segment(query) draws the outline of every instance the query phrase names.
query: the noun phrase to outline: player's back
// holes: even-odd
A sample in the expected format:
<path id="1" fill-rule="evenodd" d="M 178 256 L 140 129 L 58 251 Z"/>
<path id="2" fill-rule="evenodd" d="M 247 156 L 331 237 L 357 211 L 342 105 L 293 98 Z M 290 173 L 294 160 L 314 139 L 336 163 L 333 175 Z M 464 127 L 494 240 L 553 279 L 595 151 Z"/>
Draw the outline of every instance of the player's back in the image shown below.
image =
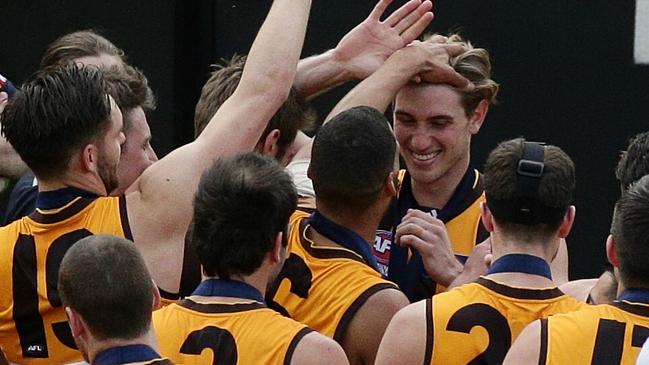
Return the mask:
<path id="1" fill-rule="evenodd" d="M 541 321 L 541 364 L 601 365 L 634 364 L 645 341 L 649 336 L 649 304 L 626 301 L 619 301 L 610 305 L 606 304 L 588 307 L 582 310 L 552 317 Z M 544 354 L 543 349 L 548 349 Z"/>
<path id="2" fill-rule="evenodd" d="M 350 321 L 361 306 L 375 293 L 384 289 L 398 289 L 396 285 L 382 278 L 380 274 L 365 263 L 360 255 L 351 250 L 342 247 L 320 246 L 314 243 L 306 234 L 309 214 L 298 211 L 291 216 L 289 238 L 289 256 L 268 295 L 270 307 L 308 326 L 340 343 Z"/>
<path id="3" fill-rule="evenodd" d="M 81 238 L 100 233 L 130 238 L 130 233 L 126 220 L 124 197 L 85 198 L 77 197 L 59 209 L 39 210 L 0 229 L 0 282 L 0 344 L 11 363 L 28 364 L 63 364 L 82 360 L 81 355 L 76 349 L 57 290 L 58 273 L 61 260 L 69 248 Z"/>
<path id="4" fill-rule="evenodd" d="M 172 304 L 155 312 L 153 316 L 153 323 L 160 347 L 160 353 L 176 363 L 188 365 L 211 364 L 227 365 L 240 364 L 289 364 L 294 351 L 299 341 L 312 330 L 302 324 L 285 317 L 268 308 L 264 304 L 244 299 L 224 302 L 218 302 L 212 298 L 207 302 L 191 298 L 187 298 L 176 304 Z M 208 348 L 212 351 L 203 351 Z"/>
<path id="5" fill-rule="evenodd" d="M 478 281 L 451 290 L 428 299 L 427 305 L 428 341 L 431 345 L 427 350 L 426 358 L 430 364 L 465 364 L 478 362 L 485 364 L 501 364 L 512 343 L 526 325 L 540 318 L 544 318 L 557 313 L 564 313 L 580 309 L 586 305 L 564 294 L 556 287 L 543 289 L 514 287 L 500 283 L 482 276 Z"/>

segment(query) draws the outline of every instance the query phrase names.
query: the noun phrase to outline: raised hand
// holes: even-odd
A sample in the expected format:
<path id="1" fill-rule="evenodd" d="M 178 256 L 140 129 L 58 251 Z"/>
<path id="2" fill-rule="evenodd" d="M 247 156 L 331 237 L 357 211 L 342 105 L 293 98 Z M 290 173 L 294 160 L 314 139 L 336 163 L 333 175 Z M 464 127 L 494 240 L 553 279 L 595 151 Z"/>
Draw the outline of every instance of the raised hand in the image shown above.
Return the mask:
<path id="1" fill-rule="evenodd" d="M 472 86 L 470 81 L 455 71 L 449 64 L 449 58 L 460 54 L 467 51 L 461 44 L 440 42 L 436 35 L 433 40 L 424 42 L 414 41 L 402 49 L 396 52 L 386 61 L 386 65 L 396 70 L 401 74 L 416 82 L 425 81 L 431 83 L 444 83 L 460 89 L 466 89 Z"/>
<path id="2" fill-rule="evenodd" d="M 427 274 L 432 280 L 445 286 L 449 286 L 462 271 L 462 264 L 456 259 L 452 250 L 446 227 L 442 221 L 423 211 L 411 209 L 404 217 L 396 230 L 396 240 L 397 244 L 414 249 L 421 255 L 425 270 Z"/>
<path id="3" fill-rule="evenodd" d="M 391 54 L 409 44 L 418 37 L 433 19 L 432 6 L 432 1 L 410 0 L 394 12 L 383 21 L 379 19 L 393 0 L 380 0 L 367 18 L 343 37 L 334 50 L 334 58 L 338 61 L 343 63 L 346 70 L 355 78 L 364 79 L 378 69 Z"/>

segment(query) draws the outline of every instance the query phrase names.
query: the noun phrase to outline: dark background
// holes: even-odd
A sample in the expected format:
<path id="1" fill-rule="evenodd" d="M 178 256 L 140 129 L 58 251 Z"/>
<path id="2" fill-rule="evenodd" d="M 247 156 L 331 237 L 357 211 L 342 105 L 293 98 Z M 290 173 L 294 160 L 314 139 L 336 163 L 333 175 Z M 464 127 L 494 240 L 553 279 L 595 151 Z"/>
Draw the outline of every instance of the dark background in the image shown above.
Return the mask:
<path id="1" fill-rule="evenodd" d="M 633 42 L 635 1 L 532 0 L 524 1 L 439 0 L 435 2 L 436 17 L 429 30 L 443 32 L 459 30 L 476 45 L 491 50 L 494 66 L 494 79 L 501 84 L 500 105 L 493 107 L 481 132 L 473 141 L 473 160 L 478 168 L 482 167 L 486 154 L 499 141 L 522 135 L 532 140 L 542 140 L 562 147 L 575 160 L 578 176 L 577 219 L 569 241 L 572 278 L 597 276 L 604 261 L 604 243 L 608 230 L 613 205 L 619 191 L 614 178 L 614 169 L 619 154 L 630 136 L 645 130 L 645 108 L 649 106 L 648 69 L 633 63 Z M 207 78 L 210 63 L 236 52 L 246 52 L 270 4 L 271 0 L 114 0 L 110 1 L 52 0 L 14 1 L 0 1 L 0 72 L 18 85 L 35 70 L 45 46 L 64 33 L 93 27 L 125 50 L 131 63 L 144 70 L 157 95 L 159 107 L 150 119 L 156 149 L 161 156 L 192 137 L 193 109 L 203 83 Z M 337 40 L 366 16 L 374 5 L 374 0 L 313 0 L 313 8 L 303 54 L 309 56 L 335 46 Z M 314 104 L 322 117 L 348 89 L 349 84 L 320 97 Z M 394 8 L 406 0 L 395 0 Z"/>

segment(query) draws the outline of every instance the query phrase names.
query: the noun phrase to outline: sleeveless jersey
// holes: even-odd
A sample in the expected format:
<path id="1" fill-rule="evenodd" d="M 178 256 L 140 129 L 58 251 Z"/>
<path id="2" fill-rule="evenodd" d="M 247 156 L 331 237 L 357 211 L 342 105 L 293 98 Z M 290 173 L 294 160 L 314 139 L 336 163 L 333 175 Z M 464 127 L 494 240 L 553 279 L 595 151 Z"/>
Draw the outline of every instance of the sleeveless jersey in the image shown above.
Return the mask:
<path id="1" fill-rule="evenodd" d="M 63 364 L 82 360 L 82 356 L 76 349 L 57 290 L 58 273 L 60 264 L 65 253 L 78 240 L 94 234 L 110 234 L 132 240 L 127 218 L 125 197 L 77 198 L 60 208 L 46 211 L 39 210 L 0 229 L 0 314 L 0 345 L 10 362 L 24 364 Z"/>
<path id="2" fill-rule="evenodd" d="M 425 275 L 422 259 L 417 251 L 391 244 L 395 229 L 409 209 L 416 209 L 426 211 L 431 211 L 431 207 L 423 207 L 418 204 L 413 196 L 410 176 L 406 170 L 401 170 L 398 176 L 400 186 L 398 196 L 393 200 L 378 229 L 373 248 L 381 273 L 396 283 L 412 302 L 428 298 L 435 294 L 446 290 L 443 286 L 437 284 Z M 480 203 L 485 201 L 482 175 L 476 170 L 469 168 L 462 179 L 451 198 L 444 208 L 436 210 L 437 218 L 445 223 L 452 248 L 458 260 L 464 263 L 472 251 L 475 245 L 485 240 L 489 234 L 481 224 Z"/>
<path id="3" fill-rule="evenodd" d="M 389 288 L 399 289 L 396 285 L 382 278 L 380 274 L 365 263 L 360 255 L 353 251 L 342 247 L 327 247 L 319 246 L 309 239 L 306 233 L 309 226 L 308 221 L 309 213 L 297 211 L 290 218 L 289 244 L 289 255 L 279 275 L 269 291 L 269 307 L 306 325 L 340 343 L 349 323 L 357 311 L 371 295 L 381 290 Z"/>
<path id="4" fill-rule="evenodd" d="M 608 305 L 602 305 L 592 306 L 576 312 L 551 317 L 541 323 L 541 357 L 539 364 L 601 365 L 634 364 L 644 342 L 649 336 L 649 305 L 623 301 Z"/>
<path id="5" fill-rule="evenodd" d="M 512 343 L 526 325 L 537 319 L 560 313 L 570 312 L 587 306 L 564 294 L 557 287 L 544 289 L 513 287 L 496 282 L 485 277 L 481 277 L 476 281 L 437 295 L 428 300 L 426 310 L 428 328 L 427 337 L 426 364 L 501 364 Z"/>
<path id="6" fill-rule="evenodd" d="M 157 334 L 161 354 L 180 364 L 191 365 L 217 364 L 222 365 L 249 364 L 289 364 L 295 348 L 301 339 L 312 330 L 302 324 L 285 317 L 268 308 L 264 304 L 243 299 L 236 303 L 203 303 L 188 297 L 177 304 L 172 304 L 153 313 L 153 324 Z"/>

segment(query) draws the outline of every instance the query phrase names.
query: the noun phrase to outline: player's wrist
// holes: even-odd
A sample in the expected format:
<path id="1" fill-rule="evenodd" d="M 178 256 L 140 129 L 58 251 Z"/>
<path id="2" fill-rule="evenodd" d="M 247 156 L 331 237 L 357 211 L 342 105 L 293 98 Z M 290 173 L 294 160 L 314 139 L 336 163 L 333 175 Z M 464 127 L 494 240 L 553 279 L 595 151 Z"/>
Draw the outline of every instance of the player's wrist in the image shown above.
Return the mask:
<path id="1" fill-rule="evenodd" d="M 437 268 L 441 266 L 445 268 L 435 273 L 427 273 L 434 281 L 446 287 L 450 285 L 461 275 L 463 271 L 463 266 L 455 257 L 451 257 L 447 259 L 445 264 L 437 266 Z"/>

